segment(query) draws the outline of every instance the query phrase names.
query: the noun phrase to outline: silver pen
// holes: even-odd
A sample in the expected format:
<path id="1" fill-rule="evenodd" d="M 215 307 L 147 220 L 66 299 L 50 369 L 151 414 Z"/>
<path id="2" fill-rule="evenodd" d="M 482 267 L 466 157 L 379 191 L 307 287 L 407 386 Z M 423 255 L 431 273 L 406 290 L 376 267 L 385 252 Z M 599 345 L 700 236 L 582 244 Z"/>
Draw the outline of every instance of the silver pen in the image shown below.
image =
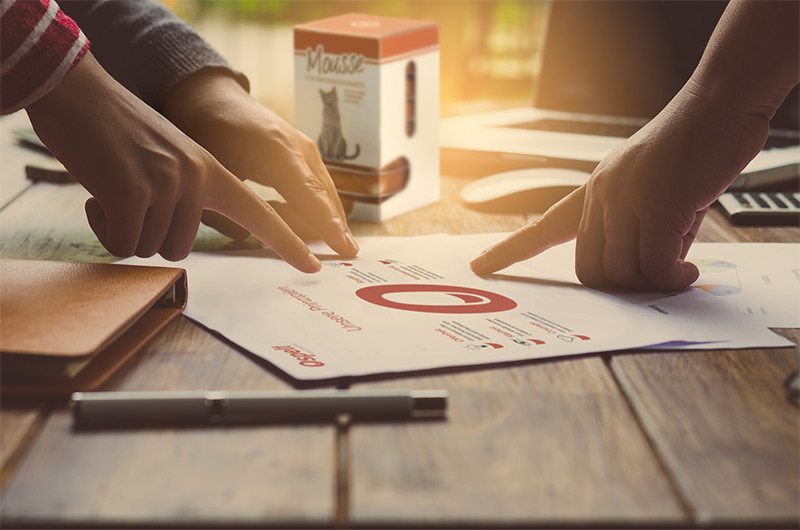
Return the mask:
<path id="1" fill-rule="evenodd" d="M 346 414 L 353 420 L 370 420 L 375 421 L 423 418 L 443 418 L 446 414 L 448 394 L 446 390 L 309 390 L 305 391 L 156 391 L 76 392 L 71 395 L 70 406 L 73 411 L 75 426 L 80 428 L 117 427 L 131 427 L 145 425 L 184 425 L 242 423 L 287 423 L 333 421 Z"/>

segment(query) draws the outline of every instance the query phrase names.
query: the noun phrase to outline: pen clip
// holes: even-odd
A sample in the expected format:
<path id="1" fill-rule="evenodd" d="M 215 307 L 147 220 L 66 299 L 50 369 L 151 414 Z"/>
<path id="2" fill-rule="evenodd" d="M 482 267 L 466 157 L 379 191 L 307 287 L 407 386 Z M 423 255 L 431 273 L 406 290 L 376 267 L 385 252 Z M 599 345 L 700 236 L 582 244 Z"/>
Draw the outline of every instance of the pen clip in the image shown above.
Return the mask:
<path id="1" fill-rule="evenodd" d="M 206 408 L 208 422 L 222 422 L 226 417 L 226 413 L 228 404 L 227 393 L 216 391 L 205 393 L 204 404 Z"/>

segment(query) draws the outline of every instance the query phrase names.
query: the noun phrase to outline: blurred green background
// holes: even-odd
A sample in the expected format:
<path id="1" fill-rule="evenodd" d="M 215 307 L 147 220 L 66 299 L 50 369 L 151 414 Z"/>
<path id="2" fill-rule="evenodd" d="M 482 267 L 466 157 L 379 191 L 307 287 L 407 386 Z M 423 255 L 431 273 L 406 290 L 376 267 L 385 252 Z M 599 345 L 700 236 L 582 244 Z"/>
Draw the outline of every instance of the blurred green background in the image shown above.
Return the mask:
<path id="1" fill-rule="evenodd" d="M 438 22 L 440 33 L 440 115 L 445 116 L 481 110 L 517 106 L 530 101 L 545 4 L 545 0 L 431 0 L 402 1 L 300 0 L 165 0 L 166 4 L 179 16 L 195 27 L 232 65 L 249 75 L 252 95 L 289 120 L 293 120 L 293 50 L 292 27 L 297 24 L 353 12 Z"/>

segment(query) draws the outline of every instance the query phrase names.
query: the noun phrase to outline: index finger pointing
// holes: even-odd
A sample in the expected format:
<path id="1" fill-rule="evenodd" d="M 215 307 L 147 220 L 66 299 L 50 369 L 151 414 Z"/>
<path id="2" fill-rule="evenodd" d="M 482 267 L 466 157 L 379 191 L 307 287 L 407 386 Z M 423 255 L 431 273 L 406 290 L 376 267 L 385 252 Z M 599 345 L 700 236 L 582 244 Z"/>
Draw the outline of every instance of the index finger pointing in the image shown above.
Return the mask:
<path id="1" fill-rule="evenodd" d="M 517 262 L 525 260 L 537 255 L 547 249 L 575 238 L 582 214 L 586 187 L 582 186 L 562 199 L 546 211 L 540 218 L 515 232 L 500 242 L 489 248 L 471 262 L 470 266 L 475 274 L 488 274 L 505 268 Z"/>
<path id="2" fill-rule="evenodd" d="M 276 188 L 287 201 L 292 208 L 307 222 L 332 249 L 342 256 L 355 256 L 358 252 L 358 247 L 350 233 L 345 220 L 343 211 L 334 190 L 334 199 L 330 194 L 325 181 L 330 179 L 327 173 L 320 178 L 313 174 L 309 168 L 303 168 L 304 178 L 298 180 L 288 179 Z"/>
<path id="3" fill-rule="evenodd" d="M 305 244 L 289 227 L 271 206 L 231 173 L 219 166 L 217 173 L 211 177 L 203 207 L 221 214 L 245 228 L 261 242 L 275 251 L 282 259 L 302 272 L 318 272 L 321 268 L 321 263 L 311 252 Z"/>

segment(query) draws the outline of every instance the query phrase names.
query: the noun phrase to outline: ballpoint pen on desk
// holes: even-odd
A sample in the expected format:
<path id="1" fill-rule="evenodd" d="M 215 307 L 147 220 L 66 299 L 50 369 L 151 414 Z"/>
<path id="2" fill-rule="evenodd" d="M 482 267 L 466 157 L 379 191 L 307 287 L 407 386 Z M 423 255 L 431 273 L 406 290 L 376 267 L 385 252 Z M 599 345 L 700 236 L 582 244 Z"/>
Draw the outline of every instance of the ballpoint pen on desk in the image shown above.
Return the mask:
<path id="1" fill-rule="evenodd" d="M 443 418 L 446 413 L 448 393 L 443 390 L 312 390 L 308 391 L 162 391 L 73 393 L 70 401 L 76 428 L 132 427 L 147 425 L 192 425 L 246 423 L 287 423 L 333 421 L 346 414 L 353 420 L 380 421 L 429 418 Z"/>

